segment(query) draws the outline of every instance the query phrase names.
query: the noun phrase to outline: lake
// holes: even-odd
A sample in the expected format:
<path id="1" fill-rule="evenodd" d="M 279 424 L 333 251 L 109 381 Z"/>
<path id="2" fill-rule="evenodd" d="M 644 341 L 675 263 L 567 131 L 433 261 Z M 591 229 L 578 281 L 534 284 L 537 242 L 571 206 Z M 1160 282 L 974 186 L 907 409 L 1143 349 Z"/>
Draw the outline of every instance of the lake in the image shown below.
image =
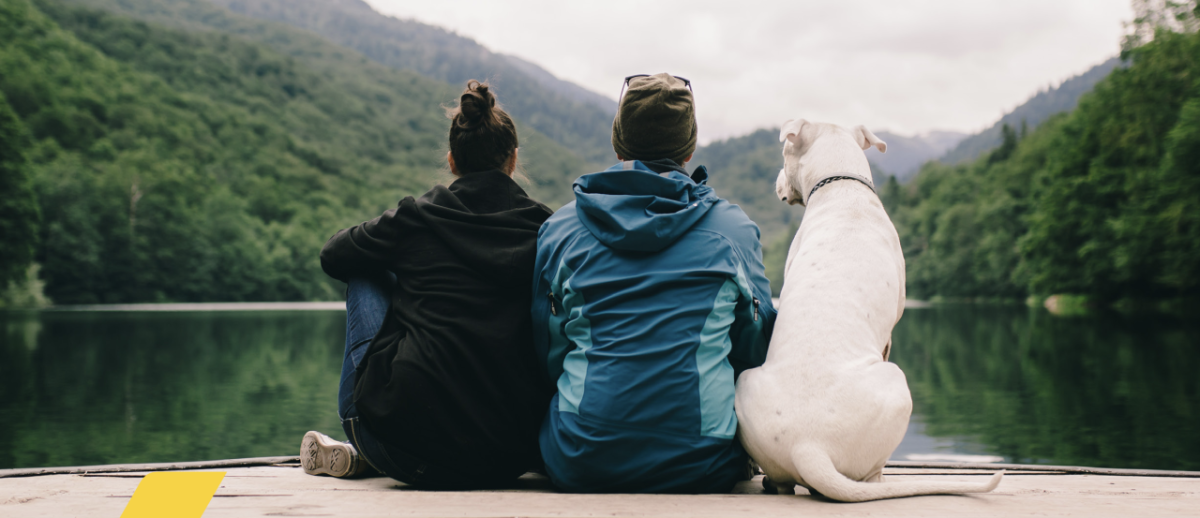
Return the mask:
<path id="1" fill-rule="evenodd" d="M 336 415 L 336 391 L 340 369 L 345 316 L 337 311 L 243 311 L 239 312 L 0 312 L 0 468 L 180 461 L 297 454 L 302 433 L 313 428 L 343 439 Z M 959 459 L 1132 468 L 1200 470 L 1200 327 L 1196 321 L 1161 315 L 1123 316 L 1115 313 L 1065 319 L 1019 306 L 941 305 L 908 310 L 894 331 L 892 360 L 904 369 L 914 398 L 914 416 L 904 442 L 892 457 L 898 460 Z"/>

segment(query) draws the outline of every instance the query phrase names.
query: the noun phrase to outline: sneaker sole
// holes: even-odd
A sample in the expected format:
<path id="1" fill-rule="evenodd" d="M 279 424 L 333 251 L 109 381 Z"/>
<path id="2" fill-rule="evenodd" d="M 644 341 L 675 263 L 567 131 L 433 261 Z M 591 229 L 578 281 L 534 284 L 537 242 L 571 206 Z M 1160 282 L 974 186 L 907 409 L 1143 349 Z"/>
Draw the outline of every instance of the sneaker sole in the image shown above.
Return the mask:
<path id="1" fill-rule="evenodd" d="M 354 457 L 354 450 L 350 445 L 336 441 L 324 435 L 314 431 L 309 431 L 304 436 L 301 446 L 301 463 L 305 473 L 312 475 L 327 475 L 335 477 L 345 477 L 353 473 Z"/>

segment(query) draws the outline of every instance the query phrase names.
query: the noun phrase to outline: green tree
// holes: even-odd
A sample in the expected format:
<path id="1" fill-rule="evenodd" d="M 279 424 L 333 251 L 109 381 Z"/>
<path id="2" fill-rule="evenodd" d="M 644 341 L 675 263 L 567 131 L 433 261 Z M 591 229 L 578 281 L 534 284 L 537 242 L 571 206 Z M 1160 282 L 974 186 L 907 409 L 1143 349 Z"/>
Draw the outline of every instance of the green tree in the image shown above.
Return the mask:
<path id="1" fill-rule="evenodd" d="M 889 175 L 887 181 L 882 187 L 878 189 L 878 193 L 886 211 L 890 214 L 896 213 L 900 205 L 903 201 L 903 192 L 899 183 L 894 175 Z"/>
<path id="2" fill-rule="evenodd" d="M 1126 25 L 1128 33 L 1122 43 L 1124 53 L 1152 40 L 1156 32 L 1162 30 L 1167 31 L 1193 33 L 1200 27 L 1200 21 L 1197 17 L 1200 8 L 1194 0 L 1131 0 L 1135 16 L 1134 20 Z"/>
<path id="3" fill-rule="evenodd" d="M 1019 140 L 1017 132 L 1009 125 L 1006 122 L 1001 129 L 1002 138 L 1000 146 L 989 154 L 988 159 L 988 164 L 993 164 L 1007 159 L 1012 155 L 1015 150 Z M 1024 124 L 1022 132 L 1026 131 Z"/>
<path id="4" fill-rule="evenodd" d="M 0 256 L 0 290 L 4 289 L 9 283 L 23 281 L 27 270 L 34 258 L 40 214 L 33 190 L 26 151 L 31 142 L 24 126 L 10 107 L 4 95 L 0 91 L 0 194 L 0 248 L 4 251 Z"/>

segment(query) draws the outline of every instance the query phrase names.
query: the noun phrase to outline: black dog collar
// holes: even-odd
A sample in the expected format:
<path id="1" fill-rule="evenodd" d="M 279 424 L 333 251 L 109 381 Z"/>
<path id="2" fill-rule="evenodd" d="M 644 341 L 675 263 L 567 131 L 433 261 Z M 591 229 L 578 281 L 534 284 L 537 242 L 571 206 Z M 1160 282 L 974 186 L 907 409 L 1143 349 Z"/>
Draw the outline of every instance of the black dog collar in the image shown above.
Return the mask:
<path id="1" fill-rule="evenodd" d="M 852 176 L 831 176 L 833 177 L 828 177 L 822 180 L 815 186 L 811 190 L 807 198 L 806 203 L 811 200 L 812 195 L 820 188 L 834 181 L 841 180 L 855 180 L 862 183 L 872 190 L 872 192 L 876 192 L 873 186 L 866 181 L 858 177 Z"/>

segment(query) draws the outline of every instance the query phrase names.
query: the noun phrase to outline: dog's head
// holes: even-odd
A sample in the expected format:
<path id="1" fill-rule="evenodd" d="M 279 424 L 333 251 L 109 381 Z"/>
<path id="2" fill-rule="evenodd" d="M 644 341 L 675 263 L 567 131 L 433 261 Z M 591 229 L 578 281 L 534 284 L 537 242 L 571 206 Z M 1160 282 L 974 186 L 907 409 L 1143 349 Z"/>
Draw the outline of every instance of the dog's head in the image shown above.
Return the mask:
<path id="1" fill-rule="evenodd" d="M 862 151 L 874 146 L 881 152 L 886 152 L 887 145 L 861 124 L 849 130 L 835 124 L 810 122 L 803 119 L 788 120 L 781 128 L 780 141 L 784 143 L 783 153 L 785 164 L 777 179 L 776 192 L 780 199 L 790 204 L 806 204 L 807 193 L 818 180 L 817 176 L 821 173 L 809 154 L 819 142 L 823 146 L 827 145 L 830 156 L 825 158 L 824 168 L 845 168 L 847 173 L 866 164 L 862 153 L 841 153 L 837 151 L 854 151 L 848 146 L 855 146 Z M 839 160 L 853 159 L 856 155 L 861 160 L 862 164 L 838 164 Z"/>

